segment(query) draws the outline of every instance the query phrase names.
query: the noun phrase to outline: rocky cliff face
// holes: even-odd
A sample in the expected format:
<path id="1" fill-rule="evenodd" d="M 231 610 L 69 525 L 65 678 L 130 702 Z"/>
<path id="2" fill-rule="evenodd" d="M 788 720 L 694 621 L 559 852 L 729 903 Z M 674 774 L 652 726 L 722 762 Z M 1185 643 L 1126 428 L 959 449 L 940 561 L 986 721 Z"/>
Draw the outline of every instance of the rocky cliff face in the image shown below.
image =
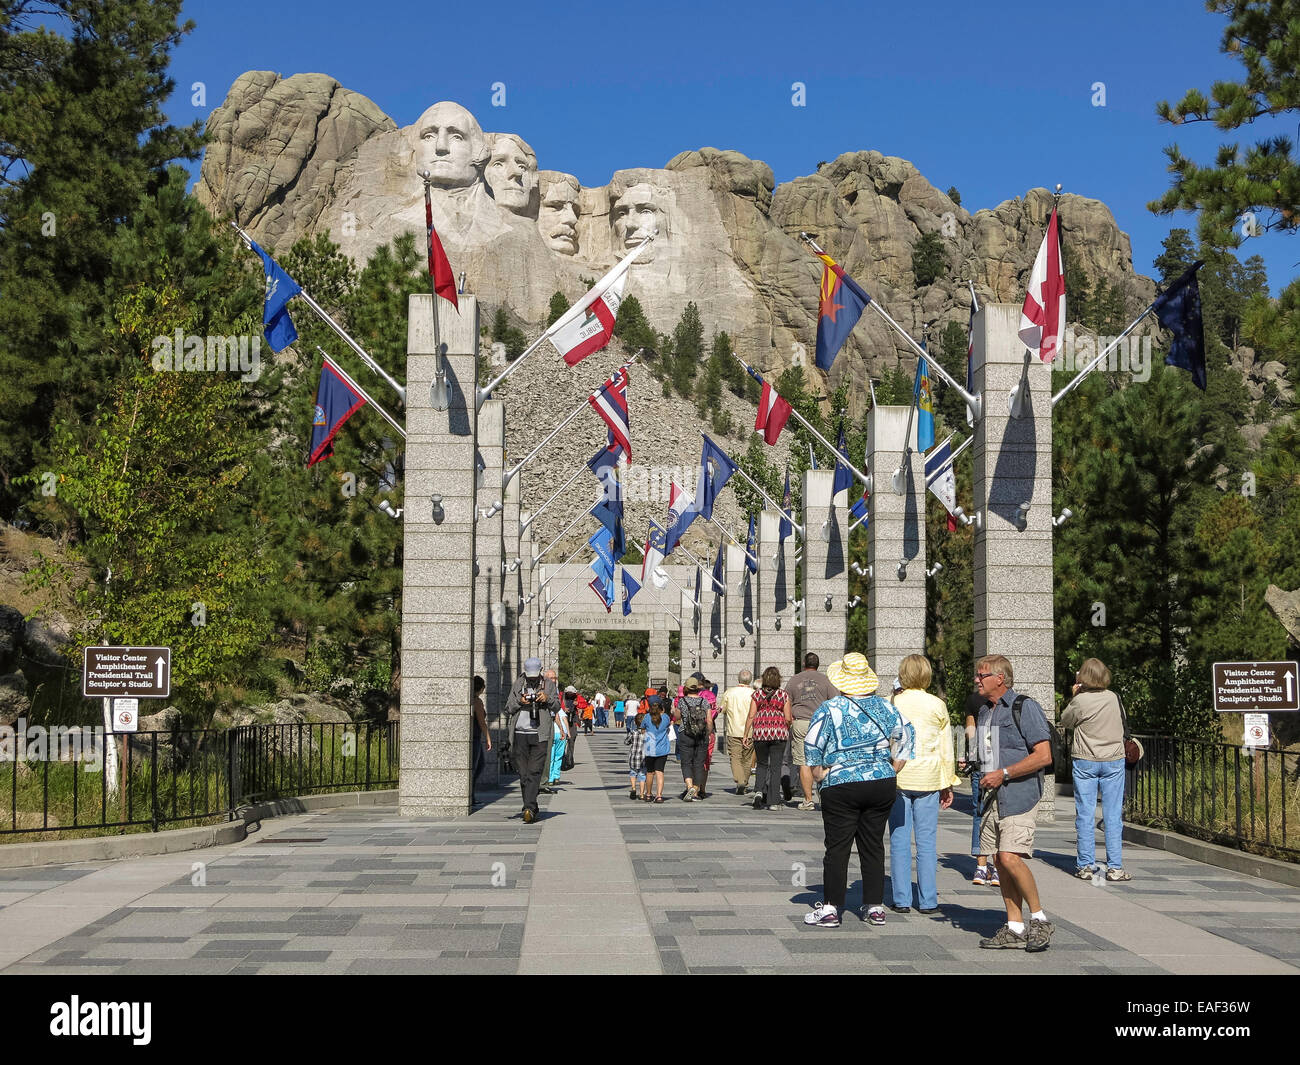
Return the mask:
<path id="1" fill-rule="evenodd" d="M 798 237 L 808 232 L 908 329 L 917 333 L 924 321 L 967 321 L 971 279 L 981 300 L 1019 302 L 1050 211 L 1051 196 L 1044 188 L 971 215 L 930 184 L 909 162 L 873 151 L 847 152 L 810 175 L 776 186 L 770 167 L 736 152 L 705 148 L 680 153 L 662 169 L 617 170 L 607 186 L 585 188 L 562 170 L 565 160 L 540 160 L 517 134 L 484 132 L 469 111 L 449 101 L 435 104 L 411 126 L 400 129 L 371 102 L 320 73 L 281 78 L 265 71 L 241 75 L 213 117 L 197 195 L 214 213 L 235 218 L 259 240 L 281 249 L 302 236 L 325 232 L 359 262 L 402 231 L 424 234 L 423 169 L 432 174 L 434 221 L 455 269 L 466 271 L 468 287 L 490 306 L 505 304 L 524 320 L 540 324 L 554 290 L 576 300 L 585 288 L 582 278 L 598 277 L 647 231 L 659 231 L 653 246 L 632 269 L 629 286 L 658 330 L 670 331 L 688 300 L 696 301 L 707 330 L 726 329 L 747 361 L 774 372 L 811 355 L 816 329 L 820 265 Z M 1093 280 L 1120 286 L 1135 311 L 1151 299 L 1155 285 L 1133 272 L 1130 243 L 1102 202 L 1067 193 L 1061 200 L 1061 225 L 1067 250 Z M 833 385 L 846 373 L 858 382 L 896 364 L 914 365 L 912 353 L 876 316 L 866 314 L 831 372 Z M 931 285 L 916 286 L 911 254 L 924 233 L 942 236 L 948 274 Z"/>

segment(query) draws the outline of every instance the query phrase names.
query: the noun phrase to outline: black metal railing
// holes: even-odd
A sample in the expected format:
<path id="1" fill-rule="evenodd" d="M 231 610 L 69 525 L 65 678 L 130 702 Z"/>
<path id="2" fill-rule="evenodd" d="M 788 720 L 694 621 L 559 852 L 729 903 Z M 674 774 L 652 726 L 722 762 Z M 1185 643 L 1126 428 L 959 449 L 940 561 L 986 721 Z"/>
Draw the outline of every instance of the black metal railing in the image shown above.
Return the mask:
<path id="1" fill-rule="evenodd" d="M 126 757 L 122 757 L 121 737 L 109 737 L 117 752 L 118 778 L 110 781 L 101 735 L 97 731 L 59 728 L 33 730 L 0 751 L 0 836 L 30 833 L 72 833 L 146 827 L 154 831 L 170 825 L 235 818 L 238 808 L 252 802 L 330 791 L 395 787 L 399 763 L 397 722 L 379 726 L 327 723 L 242 726 L 225 730 L 183 730 L 135 733 L 126 738 Z"/>
<path id="2" fill-rule="evenodd" d="M 1250 751 L 1231 744 L 1164 736 L 1139 736 L 1146 753 L 1133 772 L 1126 795 L 1126 819 L 1289 861 L 1300 861 L 1300 753 L 1271 749 Z"/>

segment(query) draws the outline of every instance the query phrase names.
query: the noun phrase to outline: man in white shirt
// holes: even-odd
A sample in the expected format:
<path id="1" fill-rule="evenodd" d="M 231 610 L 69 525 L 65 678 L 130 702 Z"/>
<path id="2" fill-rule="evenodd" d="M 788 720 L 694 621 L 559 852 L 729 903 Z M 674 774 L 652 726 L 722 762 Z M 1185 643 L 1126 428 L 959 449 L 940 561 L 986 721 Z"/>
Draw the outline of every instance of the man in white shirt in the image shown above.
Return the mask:
<path id="1" fill-rule="evenodd" d="M 602 692 L 598 692 L 593 698 L 593 704 L 595 712 L 595 726 L 603 728 L 608 728 L 607 706 L 608 701 L 606 695 Z"/>

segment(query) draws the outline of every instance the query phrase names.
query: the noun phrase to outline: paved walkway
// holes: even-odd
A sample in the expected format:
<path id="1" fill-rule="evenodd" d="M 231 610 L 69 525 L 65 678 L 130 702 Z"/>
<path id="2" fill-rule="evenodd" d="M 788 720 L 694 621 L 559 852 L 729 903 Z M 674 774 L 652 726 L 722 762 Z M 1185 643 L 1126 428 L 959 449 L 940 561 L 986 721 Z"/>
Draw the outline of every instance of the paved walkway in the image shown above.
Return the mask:
<path id="1" fill-rule="evenodd" d="M 1044 904 L 1057 929 L 1050 951 L 1038 955 L 981 951 L 977 942 L 1003 922 L 998 892 L 970 884 L 969 813 L 955 809 L 941 816 L 939 884 L 943 917 L 890 914 L 883 929 L 849 918 L 840 930 L 805 929 L 801 917 L 821 893 L 821 819 L 817 813 L 754 811 L 729 792 L 724 758 L 709 801 L 681 804 L 678 766 L 670 760 L 665 805 L 628 801 L 622 735 L 612 732 L 579 739 L 578 762 L 561 794 L 547 799 L 540 826 L 519 821 L 517 791 L 506 793 L 467 820 L 401 819 L 392 808 L 351 809 L 275 819 L 242 844 L 179 855 L 0 872 L 0 971 L 7 973 L 194 973 L 727 972 L 965 972 L 1107 973 L 1300 973 L 1300 891 L 1131 845 L 1125 847 L 1132 884 L 1095 886 L 1073 879 L 1073 818 L 1039 832 L 1043 851 L 1035 869 Z M 849 904 L 860 903 L 860 885 L 851 882 Z"/>

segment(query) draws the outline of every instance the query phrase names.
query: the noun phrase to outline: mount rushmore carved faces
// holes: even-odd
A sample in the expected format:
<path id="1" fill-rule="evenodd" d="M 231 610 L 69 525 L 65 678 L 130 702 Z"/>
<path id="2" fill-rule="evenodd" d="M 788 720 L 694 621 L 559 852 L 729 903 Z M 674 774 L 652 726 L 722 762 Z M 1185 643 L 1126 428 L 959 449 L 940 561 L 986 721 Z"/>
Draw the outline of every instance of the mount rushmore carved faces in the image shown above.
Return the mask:
<path id="1" fill-rule="evenodd" d="M 578 179 L 571 175 L 553 171 L 540 171 L 538 177 L 541 198 L 538 219 L 538 228 L 545 244 L 551 250 L 567 256 L 574 256 L 578 250 L 578 237 L 577 224 L 579 212 L 578 202 L 580 187 Z"/>
<path id="2" fill-rule="evenodd" d="M 468 187 L 477 183 L 488 154 L 487 144 L 479 123 L 464 107 L 451 101 L 441 101 L 428 108 L 417 122 L 416 171 L 428 170 L 432 186 L 447 189 Z"/>
<path id="3" fill-rule="evenodd" d="M 647 182 L 638 182 L 621 189 L 617 183 L 612 183 L 609 190 L 610 204 L 610 220 L 613 231 L 615 255 L 622 256 L 648 236 L 657 234 L 656 240 L 639 257 L 638 262 L 646 263 L 654 260 L 656 251 L 664 246 L 670 234 L 668 215 L 663 204 L 663 193 Z"/>
<path id="4" fill-rule="evenodd" d="M 537 212 L 535 193 L 537 188 L 537 156 L 527 143 L 514 134 L 497 133 L 486 135 L 490 154 L 483 176 L 498 204 L 511 212 L 535 217 Z"/>

